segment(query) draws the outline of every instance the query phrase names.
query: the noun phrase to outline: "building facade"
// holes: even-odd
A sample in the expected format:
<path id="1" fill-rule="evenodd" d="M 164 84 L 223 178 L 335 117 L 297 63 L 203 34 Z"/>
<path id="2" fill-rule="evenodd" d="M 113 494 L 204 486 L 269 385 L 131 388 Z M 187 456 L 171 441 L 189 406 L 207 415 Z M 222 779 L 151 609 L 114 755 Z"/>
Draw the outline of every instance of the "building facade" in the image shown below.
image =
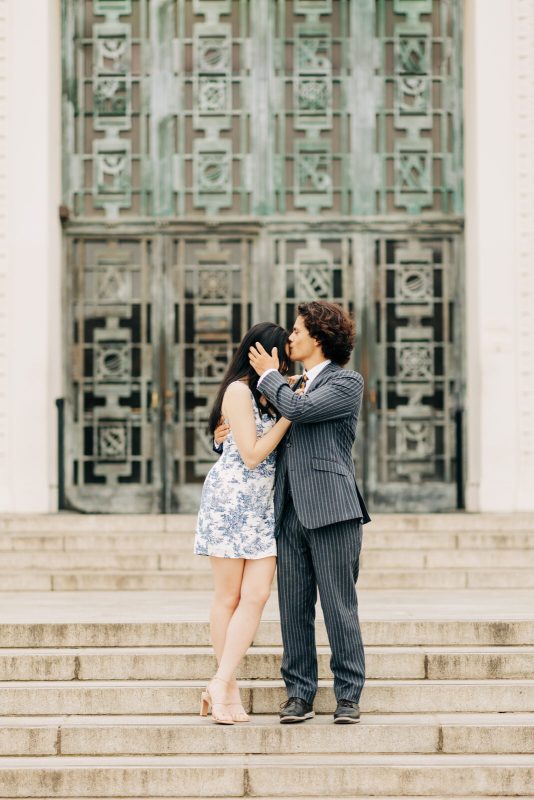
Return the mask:
<path id="1" fill-rule="evenodd" d="M 232 351 L 249 324 L 266 318 L 290 326 L 300 300 L 335 299 L 353 310 L 359 339 L 353 362 L 367 381 L 355 464 L 372 508 L 385 511 L 534 510 L 534 85 L 534 0 L 217 0 L 29 0 L 0 2 L 1 231 L 0 238 L 0 509 L 8 511 L 46 511 L 58 508 L 58 481 L 63 506 L 84 511 L 191 511 L 213 456 L 205 428 L 208 409 Z"/>

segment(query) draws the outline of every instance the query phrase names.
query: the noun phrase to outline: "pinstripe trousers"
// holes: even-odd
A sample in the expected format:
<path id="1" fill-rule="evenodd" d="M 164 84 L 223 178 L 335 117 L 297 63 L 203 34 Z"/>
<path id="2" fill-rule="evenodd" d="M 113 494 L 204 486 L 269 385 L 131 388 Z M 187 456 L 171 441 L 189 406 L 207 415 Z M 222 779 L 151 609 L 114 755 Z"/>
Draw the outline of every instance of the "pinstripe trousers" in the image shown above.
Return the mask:
<path id="1" fill-rule="evenodd" d="M 362 540 L 362 526 L 359 520 L 350 520 L 315 529 L 304 529 L 296 514 L 290 495 L 285 504 L 277 540 L 278 558 L 278 592 L 284 652 L 281 671 L 289 697 L 299 697 L 309 703 L 313 703 L 317 688 L 318 677 L 315 635 L 315 608 L 318 589 L 331 651 L 330 667 L 334 675 L 334 690 L 337 700 L 344 699 L 359 702 L 365 679 L 365 660 L 358 615 L 358 609 L 355 585 L 358 576 L 360 551 Z"/>

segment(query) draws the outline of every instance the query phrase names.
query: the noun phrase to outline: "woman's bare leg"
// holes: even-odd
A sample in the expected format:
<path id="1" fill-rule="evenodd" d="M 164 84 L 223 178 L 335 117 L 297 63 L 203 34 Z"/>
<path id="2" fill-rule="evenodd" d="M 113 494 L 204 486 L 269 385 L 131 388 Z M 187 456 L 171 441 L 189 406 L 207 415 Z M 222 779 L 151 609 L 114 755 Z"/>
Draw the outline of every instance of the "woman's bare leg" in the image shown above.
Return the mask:
<path id="1" fill-rule="evenodd" d="M 210 629 L 212 641 L 216 657 L 219 662 L 224 648 L 227 628 L 231 618 L 239 603 L 245 563 L 245 559 L 210 557 L 214 583 L 214 592 L 210 615 Z"/>
<path id="2" fill-rule="evenodd" d="M 236 669 L 249 647 L 257 630 L 265 604 L 269 598 L 276 565 L 276 556 L 253 560 L 246 560 L 243 573 L 239 603 L 232 616 L 226 630 L 226 637 L 223 650 L 216 675 L 223 680 L 230 682 L 235 680 L 235 673 Z"/>
<path id="3" fill-rule="evenodd" d="M 242 582 L 245 563 L 245 559 L 210 557 L 214 583 L 214 592 L 210 615 L 210 629 L 212 642 L 218 665 L 222 656 L 225 644 L 227 628 L 240 600 Z M 223 684 L 216 684 L 213 688 L 213 692 L 221 702 L 228 702 L 222 693 Z M 237 691 L 237 685 L 234 681 L 228 688 L 232 695 Z"/>

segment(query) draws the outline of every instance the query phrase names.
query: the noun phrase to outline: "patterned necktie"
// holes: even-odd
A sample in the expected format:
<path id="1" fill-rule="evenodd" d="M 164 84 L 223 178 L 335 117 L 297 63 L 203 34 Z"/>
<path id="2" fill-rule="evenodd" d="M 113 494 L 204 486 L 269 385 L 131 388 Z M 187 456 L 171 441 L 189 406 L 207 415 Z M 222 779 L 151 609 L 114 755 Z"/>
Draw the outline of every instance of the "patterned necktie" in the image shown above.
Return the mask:
<path id="1" fill-rule="evenodd" d="M 309 376 L 307 372 L 305 370 L 301 383 L 301 388 L 305 390 L 307 382 L 308 382 L 309 378 Z"/>

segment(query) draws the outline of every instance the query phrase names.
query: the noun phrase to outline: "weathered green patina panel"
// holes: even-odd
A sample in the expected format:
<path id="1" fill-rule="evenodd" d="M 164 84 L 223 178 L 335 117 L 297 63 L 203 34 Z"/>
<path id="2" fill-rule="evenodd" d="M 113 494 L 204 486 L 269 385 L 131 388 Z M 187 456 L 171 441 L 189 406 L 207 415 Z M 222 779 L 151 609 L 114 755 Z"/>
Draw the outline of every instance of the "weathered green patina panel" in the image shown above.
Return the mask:
<path id="1" fill-rule="evenodd" d="M 355 362 L 365 374 L 368 389 L 357 468 L 376 507 L 430 510 L 455 507 L 458 475 L 457 446 L 462 395 L 461 320 L 462 163 L 461 72 L 461 0 L 63 0 L 64 202 L 70 213 L 65 226 L 65 361 L 67 461 L 67 497 L 72 506 L 88 510 L 162 510 L 194 508 L 203 477 L 213 457 L 205 430 L 207 411 L 234 347 L 252 321 L 271 318 L 290 325 L 298 301 L 315 298 L 336 299 L 355 312 L 360 333 Z"/>

